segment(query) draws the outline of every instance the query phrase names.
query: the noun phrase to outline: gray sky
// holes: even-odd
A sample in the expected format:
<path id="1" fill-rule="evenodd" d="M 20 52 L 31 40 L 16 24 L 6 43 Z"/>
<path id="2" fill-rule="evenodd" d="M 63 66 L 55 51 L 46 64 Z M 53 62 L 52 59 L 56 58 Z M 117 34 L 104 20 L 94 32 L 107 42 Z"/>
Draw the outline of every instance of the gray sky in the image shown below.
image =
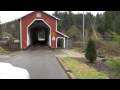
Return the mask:
<path id="1" fill-rule="evenodd" d="M 3 23 L 17 19 L 25 15 L 30 13 L 31 12 L 33 11 L 0 11 L 0 19 L 2 23 Z M 95 15 L 98 13 L 103 13 L 105 11 L 84 11 L 86 12 L 90 12 Z M 55 11 L 46 11 L 47 13 L 51 14 Z M 79 13 L 77 12 L 82 13 L 82 11 L 81 11 L 73 11 L 73 13 Z"/>

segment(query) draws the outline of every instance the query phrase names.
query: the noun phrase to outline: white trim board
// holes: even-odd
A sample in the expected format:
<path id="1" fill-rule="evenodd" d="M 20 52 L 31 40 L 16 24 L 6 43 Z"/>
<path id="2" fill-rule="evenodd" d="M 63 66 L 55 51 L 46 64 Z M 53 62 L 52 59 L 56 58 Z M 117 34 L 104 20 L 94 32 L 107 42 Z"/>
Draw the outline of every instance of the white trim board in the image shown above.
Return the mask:
<path id="1" fill-rule="evenodd" d="M 51 26 L 43 19 L 34 19 L 27 27 L 27 48 L 30 44 L 30 39 L 28 31 L 29 31 L 29 27 L 36 21 L 38 21 L 36 20 L 42 21 L 48 26 L 50 31 L 49 40 L 49 45 L 51 48 Z"/>
<path id="2" fill-rule="evenodd" d="M 53 15 L 46 13 L 48 12 L 42 11 L 38 11 L 38 13 L 41 12 L 47 14 L 49 16 L 50 16 L 55 19 L 60 21 L 61 19 L 57 17 L 56 17 Z M 35 12 L 37 11 L 33 11 L 27 14 L 22 16 L 23 17 L 17 18 L 20 19 L 26 16 Z"/>
<path id="3" fill-rule="evenodd" d="M 66 35 L 58 31 L 56 32 L 64 36 L 65 37 L 69 38 L 70 37 Z"/>
<path id="4" fill-rule="evenodd" d="M 22 20 L 20 18 L 20 48 L 23 49 L 22 44 Z"/>
<path id="5" fill-rule="evenodd" d="M 69 38 L 70 37 L 58 31 L 58 21 L 56 19 L 56 32 L 64 36 L 65 37 Z"/>

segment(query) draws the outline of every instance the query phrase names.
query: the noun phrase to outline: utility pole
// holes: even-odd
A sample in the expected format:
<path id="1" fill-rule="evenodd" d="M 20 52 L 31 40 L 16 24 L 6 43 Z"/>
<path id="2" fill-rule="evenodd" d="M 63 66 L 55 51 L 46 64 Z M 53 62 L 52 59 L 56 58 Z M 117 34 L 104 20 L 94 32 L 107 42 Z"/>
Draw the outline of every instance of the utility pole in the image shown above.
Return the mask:
<path id="1" fill-rule="evenodd" d="M 83 49 L 85 46 L 85 14 L 83 10 Z"/>

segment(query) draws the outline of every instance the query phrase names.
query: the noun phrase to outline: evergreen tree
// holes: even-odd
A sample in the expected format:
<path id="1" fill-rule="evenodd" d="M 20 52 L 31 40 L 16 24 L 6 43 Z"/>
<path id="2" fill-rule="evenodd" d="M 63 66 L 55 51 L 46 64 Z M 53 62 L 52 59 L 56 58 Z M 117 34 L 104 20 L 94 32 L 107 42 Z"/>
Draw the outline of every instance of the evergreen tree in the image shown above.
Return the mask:
<path id="1" fill-rule="evenodd" d="M 87 46 L 86 51 L 86 55 L 85 53 L 86 58 L 91 62 L 89 63 L 94 63 L 95 62 L 97 57 L 96 46 L 94 40 L 90 39 Z"/>
<path id="2" fill-rule="evenodd" d="M 103 15 L 97 14 L 96 19 L 96 30 L 103 35 L 104 35 L 105 31 L 104 28 L 104 24 Z"/>
<path id="3" fill-rule="evenodd" d="M 59 11 L 55 11 L 53 15 L 57 17 L 59 17 Z"/>
<path id="4" fill-rule="evenodd" d="M 120 11 L 107 11 L 102 14 L 97 14 L 97 16 L 94 16 L 90 13 L 85 14 L 85 29 L 87 33 L 88 33 L 91 27 L 92 24 L 93 26 L 93 23 L 95 27 L 95 31 L 101 34 L 102 38 L 106 40 L 108 40 L 105 38 L 109 38 L 110 34 L 110 32 L 114 32 L 120 34 Z M 69 32 L 70 29 L 73 25 L 79 29 L 79 31 L 83 32 L 82 31 L 83 23 L 83 15 L 79 13 L 77 14 L 73 14 L 72 11 L 68 11 L 64 12 L 57 11 L 53 14 L 56 16 L 61 19 L 61 20 L 58 27 L 59 30 L 64 32 L 66 32 L 64 33 Z"/>

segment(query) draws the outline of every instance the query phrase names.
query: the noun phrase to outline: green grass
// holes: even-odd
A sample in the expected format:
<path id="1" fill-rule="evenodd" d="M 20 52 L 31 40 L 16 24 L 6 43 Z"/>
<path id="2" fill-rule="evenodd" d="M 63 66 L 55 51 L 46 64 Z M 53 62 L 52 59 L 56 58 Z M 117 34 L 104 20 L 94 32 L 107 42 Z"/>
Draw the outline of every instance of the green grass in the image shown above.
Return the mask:
<path id="1" fill-rule="evenodd" d="M 1 47 L 0 48 L 0 54 L 4 54 L 9 52 Z"/>
<path id="2" fill-rule="evenodd" d="M 119 78 L 120 78 L 120 58 L 115 58 L 117 59 L 111 59 L 106 62 L 106 64 L 114 71 L 112 73 L 114 77 Z"/>
<path id="3" fill-rule="evenodd" d="M 79 62 L 79 61 L 72 58 L 66 57 L 67 58 L 62 58 L 62 61 L 63 65 L 64 65 L 70 69 L 75 77 L 78 79 L 109 79 L 109 78 L 106 74 L 99 72 L 93 68 L 88 66 L 89 65 L 83 64 L 85 63 Z"/>
<path id="4" fill-rule="evenodd" d="M 77 52 L 83 52 L 83 49 L 79 48 L 73 48 L 70 50 Z"/>

